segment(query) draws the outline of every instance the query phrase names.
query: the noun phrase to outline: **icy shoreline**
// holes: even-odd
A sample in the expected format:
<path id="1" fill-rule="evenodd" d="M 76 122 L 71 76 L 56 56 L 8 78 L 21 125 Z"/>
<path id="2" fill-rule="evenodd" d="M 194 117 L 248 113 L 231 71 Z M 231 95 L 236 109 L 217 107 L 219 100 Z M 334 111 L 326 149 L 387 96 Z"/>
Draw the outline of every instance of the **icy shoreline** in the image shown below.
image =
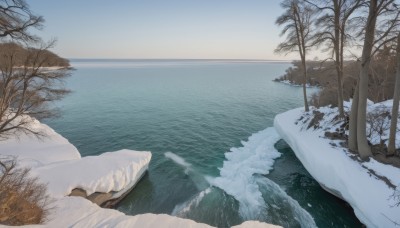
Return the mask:
<path id="1" fill-rule="evenodd" d="M 304 85 L 300 84 L 296 84 L 288 80 L 283 80 L 275 79 L 272 81 L 284 84 L 295 87 L 301 87 Z M 311 86 L 308 82 L 306 85 L 306 88 L 320 88 L 320 86 L 312 85 Z"/>
<path id="2" fill-rule="evenodd" d="M 103 208 L 83 197 L 69 196 L 74 189 L 82 189 L 85 197 L 97 194 L 105 194 L 108 200 L 115 200 L 132 190 L 147 170 L 151 157 L 151 153 L 126 150 L 104 153 L 98 156 L 90 156 L 82 158 L 76 148 L 64 138 L 46 125 L 35 120 L 31 126 L 34 130 L 41 130 L 46 133 L 47 137 L 40 140 L 36 138 L 23 135 L 0 142 L 0 155 L 7 156 L 17 156 L 20 167 L 29 167 L 34 175 L 38 177 L 41 181 L 48 184 L 48 192 L 54 200 L 48 220 L 45 224 L 26 226 L 30 227 L 141 227 L 183 227 L 211 227 L 209 225 L 165 214 L 143 214 L 130 216 L 116 210 Z M 275 228 L 276 226 L 256 221 L 247 221 L 235 227 Z"/>
<path id="3" fill-rule="evenodd" d="M 275 117 L 274 126 L 282 138 L 287 142 L 303 165 L 307 170 L 320 184 L 326 190 L 348 202 L 352 207 L 359 220 L 368 227 L 396 227 L 395 223 L 399 223 L 400 207 L 392 206 L 396 203 L 391 196 L 394 192 L 393 188 L 389 187 L 386 183 L 370 173 L 371 170 L 380 175 L 386 177 L 396 186 L 400 186 L 400 169 L 380 163 L 372 159 L 368 162 L 361 162 L 353 160 L 349 155 L 347 149 L 332 144 L 332 140 L 325 138 L 324 133 L 325 124 L 321 129 L 306 129 L 299 119 L 304 113 L 303 108 L 299 108 L 279 114 Z M 325 118 L 329 118 L 326 113 Z"/>

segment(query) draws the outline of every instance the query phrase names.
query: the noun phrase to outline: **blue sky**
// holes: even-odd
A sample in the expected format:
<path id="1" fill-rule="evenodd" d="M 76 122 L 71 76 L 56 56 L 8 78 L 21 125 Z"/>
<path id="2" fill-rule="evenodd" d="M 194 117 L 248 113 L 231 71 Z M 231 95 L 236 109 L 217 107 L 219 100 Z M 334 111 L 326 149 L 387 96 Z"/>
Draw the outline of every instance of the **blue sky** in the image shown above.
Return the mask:
<path id="1" fill-rule="evenodd" d="M 292 59 L 298 57 L 295 55 L 277 55 L 272 52 L 282 38 L 278 37 L 280 29 L 273 23 L 282 12 L 278 0 L 121 0 L 117 1 L 95 0 L 42 0 L 29 2 L 32 10 L 46 19 L 45 28 L 37 33 L 46 39 L 57 38 L 58 42 L 53 51 L 64 57 L 71 58 L 188 58 L 215 59 Z"/>

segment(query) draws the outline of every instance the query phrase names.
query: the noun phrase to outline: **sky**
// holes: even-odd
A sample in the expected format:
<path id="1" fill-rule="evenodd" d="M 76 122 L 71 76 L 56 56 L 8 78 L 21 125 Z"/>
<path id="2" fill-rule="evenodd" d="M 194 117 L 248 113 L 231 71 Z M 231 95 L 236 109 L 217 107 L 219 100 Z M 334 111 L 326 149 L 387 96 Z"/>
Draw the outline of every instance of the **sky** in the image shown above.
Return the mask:
<path id="1" fill-rule="evenodd" d="M 42 30 L 36 33 L 46 40 L 57 38 L 57 44 L 53 51 L 63 57 L 70 58 L 170 59 L 248 59 L 285 60 L 298 59 L 296 54 L 288 55 L 274 54 L 274 48 L 285 38 L 279 36 L 280 28 L 275 25 L 275 20 L 283 11 L 280 7 L 278 0 L 121 0 L 117 1 L 103 0 L 41 0 L 28 2 L 33 12 L 44 17 L 46 21 Z"/>

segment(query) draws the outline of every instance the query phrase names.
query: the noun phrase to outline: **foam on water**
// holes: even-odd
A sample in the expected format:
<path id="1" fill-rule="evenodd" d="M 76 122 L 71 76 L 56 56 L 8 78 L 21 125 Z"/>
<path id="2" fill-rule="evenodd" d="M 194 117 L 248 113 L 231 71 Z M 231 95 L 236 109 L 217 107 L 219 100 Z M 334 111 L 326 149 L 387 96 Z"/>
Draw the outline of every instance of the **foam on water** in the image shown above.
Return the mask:
<path id="1" fill-rule="evenodd" d="M 185 173 L 187 174 L 188 172 L 191 168 L 191 164 L 185 161 L 185 159 L 171 152 L 167 152 L 163 155 L 165 155 L 165 157 L 170 159 L 177 164 L 183 167 L 184 169 L 185 167 Z"/>
<path id="2" fill-rule="evenodd" d="M 171 160 L 176 164 L 184 168 L 184 173 L 190 177 L 197 188 L 197 189 L 201 190 L 206 188 L 210 186 L 209 182 L 206 180 L 206 176 L 199 172 L 188 162 L 183 158 L 176 154 L 172 152 L 167 152 L 163 154 L 165 155 L 165 157 Z"/>
<path id="3" fill-rule="evenodd" d="M 264 130 L 250 136 L 246 142 L 242 142 L 243 147 L 233 148 L 229 152 L 225 153 L 226 161 L 224 161 L 223 166 L 220 170 L 220 177 L 208 180 L 213 185 L 223 190 L 228 194 L 234 197 L 239 203 L 239 212 L 243 219 L 258 219 L 264 216 L 262 212 L 266 210 L 266 205 L 254 174 L 268 174 L 273 167 L 274 160 L 282 155 L 275 149 L 274 144 L 281 138 L 272 126 Z"/>
<path id="4" fill-rule="evenodd" d="M 182 216 L 189 211 L 195 207 L 197 207 L 201 201 L 204 197 L 205 196 L 211 192 L 211 187 L 208 188 L 200 192 L 194 197 L 187 201 L 181 204 L 175 206 L 174 211 L 173 209 L 172 215 L 177 216 Z"/>

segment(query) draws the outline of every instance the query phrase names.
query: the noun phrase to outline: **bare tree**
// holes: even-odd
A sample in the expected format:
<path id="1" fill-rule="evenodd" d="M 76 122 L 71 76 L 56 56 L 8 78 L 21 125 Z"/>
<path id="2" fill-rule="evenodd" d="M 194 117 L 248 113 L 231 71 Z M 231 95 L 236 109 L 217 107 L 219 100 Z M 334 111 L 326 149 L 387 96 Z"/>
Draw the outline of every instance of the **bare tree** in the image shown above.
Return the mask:
<path id="1" fill-rule="evenodd" d="M 389 138 L 388 149 L 388 154 L 386 155 L 394 155 L 396 150 L 395 146 L 396 136 L 397 124 L 399 108 L 400 90 L 400 34 L 399 32 L 397 39 L 397 54 L 397 65 L 396 80 L 394 93 L 393 100 L 393 104 L 391 121 Z"/>
<path id="2" fill-rule="evenodd" d="M 57 111 L 49 106 L 52 102 L 60 99 L 69 92 L 63 86 L 63 79 L 70 74 L 70 68 L 65 66 L 50 70 L 44 67 L 51 60 L 47 50 L 53 45 L 53 41 L 51 43 L 34 48 L 27 48 L 26 52 L 22 52 L 20 46 L 13 44 L 3 45 L 0 51 L 0 139 L 9 137 L 11 134 L 15 134 L 20 131 L 38 136 L 42 136 L 43 133 L 36 130 L 29 125 L 33 121 L 29 116 L 39 119 L 55 116 Z"/>
<path id="3" fill-rule="evenodd" d="M 304 78 L 303 79 L 303 92 L 305 108 L 305 111 L 309 111 L 306 89 L 307 78 L 307 74 L 306 61 L 307 52 L 312 46 L 311 42 L 312 40 L 312 32 L 311 34 L 313 20 L 315 14 L 311 7 L 304 4 L 298 0 L 286 0 L 281 3 L 282 8 L 286 11 L 276 20 L 276 24 L 280 26 L 285 25 L 280 35 L 286 35 L 286 40 L 278 45 L 275 52 L 279 53 L 283 53 L 298 52 L 300 56 L 302 69 Z"/>
<path id="4" fill-rule="evenodd" d="M 41 29 L 44 21 L 43 17 L 35 15 L 29 8 L 29 5 L 23 0 L 0 0 L 0 38 L 11 38 L 14 40 L 29 42 L 34 41 L 38 41 L 41 39 L 27 31 L 31 28 Z"/>
<path id="5" fill-rule="evenodd" d="M 343 78 L 344 50 L 349 41 L 352 37 L 349 30 L 353 13 L 363 5 L 364 0 L 328 0 L 310 1 L 306 0 L 307 3 L 315 7 L 318 11 L 322 12 L 316 21 L 316 28 L 319 28 L 316 37 L 315 43 L 317 44 L 326 43 L 328 50 L 332 52 L 333 59 L 335 66 L 337 77 L 337 94 L 339 114 L 340 118 L 344 118 L 344 108 L 343 103 L 344 99 L 343 90 Z"/>
<path id="6" fill-rule="evenodd" d="M 398 26 L 398 19 L 400 11 L 394 0 L 372 0 L 368 2 L 369 4 L 368 18 L 365 26 L 362 31 L 364 39 L 363 47 L 360 65 L 361 65 L 360 74 L 355 92 L 351 109 L 349 128 L 349 147 L 351 150 L 358 151 L 362 159 L 364 159 L 372 155 L 371 150 L 366 135 L 366 115 L 368 91 L 368 82 L 370 65 L 372 56 L 386 43 L 391 41 L 394 39 L 393 32 Z"/>
<path id="7" fill-rule="evenodd" d="M 15 43 L 4 43 L 0 45 L 0 139 L 4 139 L 20 131 L 33 134 L 37 136 L 42 136 L 44 132 L 39 132 L 30 126 L 33 117 L 40 119 L 54 116 L 56 114 L 55 110 L 49 106 L 52 102 L 60 99 L 69 92 L 63 86 L 63 79 L 71 73 L 67 61 L 60 58 L 48 50 L 53 46 L 54 41 L 44 44 L 40 38 L 30 33 L 30 28 L 41 29 L 44 19 L 40 16 L 35 15 L 30 9 L 28 4 L 23 0 L 0 0 L 0 38 L 3 41 L 11 40 Z M 49 66 L 60 66 L 59 68 L 50 70 L 43 68 Z M 21 47 L 22 43 L 27 47 Z"/>

